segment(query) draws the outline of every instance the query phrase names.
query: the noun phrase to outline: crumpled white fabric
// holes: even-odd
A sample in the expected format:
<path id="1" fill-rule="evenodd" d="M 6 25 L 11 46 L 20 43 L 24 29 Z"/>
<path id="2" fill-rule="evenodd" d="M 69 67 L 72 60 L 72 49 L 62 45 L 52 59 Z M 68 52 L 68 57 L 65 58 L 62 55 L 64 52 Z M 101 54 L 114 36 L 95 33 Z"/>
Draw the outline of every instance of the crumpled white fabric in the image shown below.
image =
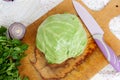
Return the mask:
<path id="1" fill-rule="evenodd" d="M 120 41 L 120 15 L 117 16 L 110 20 L 109 25 L 110 30 Z"/>
<path id="2" fill-rule="evenodd" d="M 13 1 L 9 2 L 8 2 L 1 0 L 0 1 L 0 25 L 8 26 L 14 22 L 20 22 L 27 26 L 33 22 L 37 19 L 41 17 L 43 15 L 48 11 L 50 10 L 64 0 L 15 0 L 12 2 Z"/>
<path id="3" fill-rule="evenodd" d="M 92 78 L 89 80 L 120 80 L 120 72 L 117 72 L 110 64 L 105 67 L 100 71 L 98 72 L 100 73 L 98 73 Z M 120 60 L 120 55 L 119 57 L 119 62 Z"/>
<path id="4" fill-rule="evenodd" d="M 110 1 L 111 0 L 82 0 L 82 1 L 86 6 L 92 10 L 99 11 L 105 7 Z"/>
<path id="5" fill-rule="evenodd" d="M 116 72 L 111 65 L 108 65 L 103 69 L 90 80 L 120 80 L 120 72 Z"/>

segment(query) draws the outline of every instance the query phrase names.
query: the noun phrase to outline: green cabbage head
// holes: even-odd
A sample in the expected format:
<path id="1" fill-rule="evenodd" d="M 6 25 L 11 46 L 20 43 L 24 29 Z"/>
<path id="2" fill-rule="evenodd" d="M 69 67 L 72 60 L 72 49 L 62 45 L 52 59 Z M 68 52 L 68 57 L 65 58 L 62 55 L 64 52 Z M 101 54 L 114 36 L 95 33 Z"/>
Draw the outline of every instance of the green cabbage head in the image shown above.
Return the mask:
<path id="1" fill-rule="evenodd" d="M 63 62 L 69 58 L 75 57 L 81 55 L 83 52 L 86 46 L 87 42 L 87 38 L 86 33 L 82 25 L 77 16 L 76 16 L 72 14 L 54 14 L 56 15 L 49 16 L 39 27 L 37 33 L 36 40 L 36 44 L 37 48 L 45 54 L 45 57 L 49 63 L 56 63 L 58 64 Z"/>

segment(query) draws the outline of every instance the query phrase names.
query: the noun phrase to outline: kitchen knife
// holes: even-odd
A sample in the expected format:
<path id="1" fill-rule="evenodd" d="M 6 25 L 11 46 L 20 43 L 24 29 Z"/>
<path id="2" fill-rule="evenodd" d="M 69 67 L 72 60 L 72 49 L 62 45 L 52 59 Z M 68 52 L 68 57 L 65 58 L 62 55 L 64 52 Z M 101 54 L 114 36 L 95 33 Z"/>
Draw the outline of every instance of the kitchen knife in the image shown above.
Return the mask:
<path id="1" fill-rule="evenodd" d="M 96 43 L 102 52 L 103 54 L 111 65 L 117 70 L 115 71 L 120 71 L 120 63 L 116 55 L 115 56 L 115 52 L 111 49 L 111 47 L 106 44 L 103 38 L 103 36 L 104 32 L 92 16 L 80 3 L 74 0 L 72 0 L 74 7 L 76 11 L 80 17 L 81 19 L 84 23 L 91 34 Z"/>

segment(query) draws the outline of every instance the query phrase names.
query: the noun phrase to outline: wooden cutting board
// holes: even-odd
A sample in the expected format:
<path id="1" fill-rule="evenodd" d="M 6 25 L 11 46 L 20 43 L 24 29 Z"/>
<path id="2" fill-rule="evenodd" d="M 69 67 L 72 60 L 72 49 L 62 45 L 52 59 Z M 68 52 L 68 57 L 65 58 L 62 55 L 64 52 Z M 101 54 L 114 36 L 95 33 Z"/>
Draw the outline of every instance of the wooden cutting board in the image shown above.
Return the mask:
<path id="1" fill-rule="evenodd" d="M 111 0 L 109 4 L 103 9 L 100 11 L 93 11 L 89 9 L 83 4 L 81 0 L 78 0 L 92 15 L 96 20 L 101 27 L 103 29 L 105 33 L 104 38 L 107 43 L 111 46 L 118 56 L 119 54 L 120 56 L 120 51 L 119 46 L 120 48 L 119 44 L 120 46 L 120 40 L 119 40 L 110 32 L 108 24 L 109 24 L 110 19 L 120 14 L 120 0 Z M 79 70 L 80 75 L 75 75 L 73 71 L 73 73 L 68 75 L 68 78 L 70 75 L 71 79 L 72 80 L 88 80 L 93 76 L 105 66 L 108 64 L 108 63 L 104 57 L 99 49 L 100 48 L 96 48 L 96 49 L 91 56 L 88 57 L 85 62 L 82 63 L 77 70 Z M 33 23 L 27 27 L 27 31 L 24 39 L 22 40 L 31 46 L 35 46 L 35 41 L 37 29 L 40 24 L 49 16 L 54 14 L 63 13 L 70 13 L 75 14 L 77 15 L 76 11 L 75 11 L 71 0 L 64 0 L 63 2 L 53 9 L 43 16 Z M 88 31 L 89 36 L 92 36 L 89 33 Z M 84 27 L 86 26 L 83 23 Z M 115 6 L 118 5 L 118 7 Z M 68 80 L 66 79 L 65 79 L 63 80 Z"/>

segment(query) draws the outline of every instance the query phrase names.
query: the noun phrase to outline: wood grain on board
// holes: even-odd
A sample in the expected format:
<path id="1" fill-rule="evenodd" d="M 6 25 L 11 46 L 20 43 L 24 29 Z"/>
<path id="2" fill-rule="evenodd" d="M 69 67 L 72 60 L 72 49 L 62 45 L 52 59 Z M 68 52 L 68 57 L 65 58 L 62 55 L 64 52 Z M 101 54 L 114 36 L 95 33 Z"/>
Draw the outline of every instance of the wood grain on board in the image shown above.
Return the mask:
<path id="1" fill-rule="evenodd" d="M 49 16 L 54 14 L 58 14 L 67 13 L 75 14 L 77 15 L 76 11 L 75 11 L 71 0 L 64 0 L 63 2 L 53 9 L 43 16 L 33 23 L 27 27 L 27 31 L 25 36 L 23 40 L 23 42 L 27 43 L 29 45 L 29 49 L 26 51 L 27 57 L 22 60 L 21 63 L 22 64 L 19 68 L 21 75 L 24 75 L 29 76 L 30 80 L 43 80 L 42 76 L 36 68 L 33 68 L 36 66 L 33 66 L 36 61 L 35 57 L 33 56 L 37 56 L 33 54 L 36 45 L 35 44 L 37 29 L 42 22 Z M 81 0 L 78 0 L 92 15 L 93 16 L 104 31 L 105 33 L 104 38 L 107 43 L 111 46 L 118 56 L 119 54 L 120 56 L 120 48 L 119 50 L 120 41 L 110 32 L 108 24 L 109 24 L 110 19 L 120 14 L 120 0 L 111 0 L 109 4 L 103 9 L 100 11 L 93 11 L 89 9 L 83 4 Z M 102 54 L 98 47 L 96 47 L 96 48 L 90 56 L 86 58 L 84 62 L 83 62 L 79 65 L 73 70 L 64 77 L 59 79 L 48 79 L 51 80 L 88 80 L 93 76 L 105 66 L 108 64 L 108 63 Z M 83 25 L 87 33 L 87 36 L 90 37 L 92 37 L 91 36 L 87 30 L 83 22 Z M 43 62 L 39 63 L 40 64 L 44 64 L 44 60 Z M 118 5 L 118 7 L 115 6 Z M 30 63 L 32 62 L 33 64 Z"/>

